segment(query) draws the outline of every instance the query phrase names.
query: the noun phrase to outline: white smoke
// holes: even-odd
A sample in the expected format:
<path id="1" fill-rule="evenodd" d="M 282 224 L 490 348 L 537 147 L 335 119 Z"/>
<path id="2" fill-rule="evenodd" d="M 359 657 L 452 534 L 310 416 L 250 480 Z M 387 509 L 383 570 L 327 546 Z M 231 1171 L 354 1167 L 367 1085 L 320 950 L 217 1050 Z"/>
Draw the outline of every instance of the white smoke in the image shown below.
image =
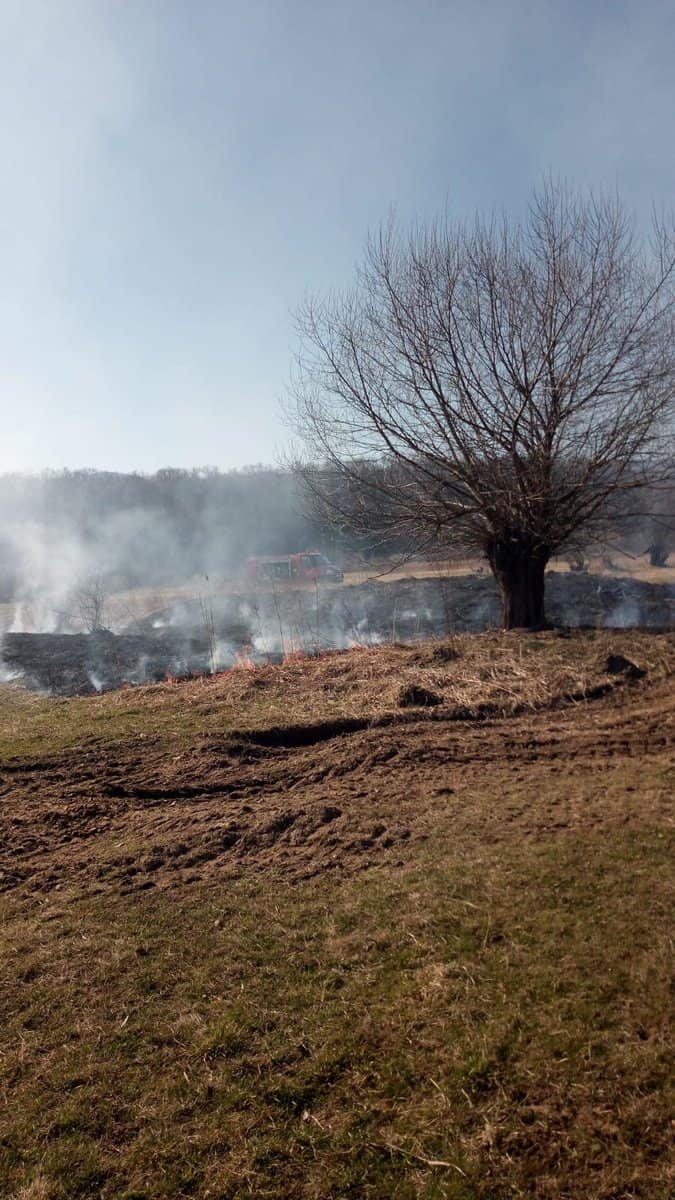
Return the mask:
<path id="1" fill-rule="evenodd" d="M 15 604 L 8 632 L 53 632 L 68 626 L 73 616 L 72 594 L 75 581 L 80 580 L 88 567 L 83 545 L 73 536 L 62 536 L 56 544 L 46 528 L 34 521 L 25 521 L 20 524 L 6 524 L 3 529 L 4 540 L 13 546 L 16 568 L 20 581 L 21 595 Z"/>
<path id="2" fill-rule="evenodd" d="M 91 670 L 87 674 L 91 684 L 97 693 L 101 693 L 104 689 L 104 683 L 101 677 Z"/>
<path id="3" fill-rule="evenodd" d="M 615 607 L 610 610 L 605 619 L 605 624 L 607 628 L 628 628 L 639 626 L 640 622 L 640 610 L 636 602 L 631 599 L 625 598 Z"/>
<path id="4" fill-rule="evenodd" d="M 22 677 L 22 672 L 7 666 L 3 661 L 0 655 L 0 684 L 6 684 L 18 680 Z"/>

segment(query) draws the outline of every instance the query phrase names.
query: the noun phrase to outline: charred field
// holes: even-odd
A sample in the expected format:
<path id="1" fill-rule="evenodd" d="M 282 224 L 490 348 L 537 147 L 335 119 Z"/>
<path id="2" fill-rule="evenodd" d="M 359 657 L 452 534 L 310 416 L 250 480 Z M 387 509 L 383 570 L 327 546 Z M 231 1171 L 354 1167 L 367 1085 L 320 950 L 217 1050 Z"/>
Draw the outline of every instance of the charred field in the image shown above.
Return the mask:
<path id="1" fill-rule="evenodd" d="M 69 1198 L 242 1197 L 567 1198 L 671 1196 L 672 851 L 675 760 L 675 639 L 669 634 L 613 630 L 471 635 L 349 650 L 89 696 L 44 696 L 12 683 L 0 689 L 0 1096 L 0 1193 L 21 1200 Z"/>
<path id="2" fill-rule="evenodd" d="M 500 600 L 494 580 L 485 574 L 470 572 L 464 574 L 360 580 L 338 588 L 331 585 L 244 590 L 229 586 L 225 591 L 175 595 L 167 602 L 158 594 L 132 616 L 133 595 L 127 595 L 111 626 L 91 633 L 75 632 L 68 626 L 52 631 L 8 631 L 0 635 L 0 677 L 20 677 L 28 687 L 61 695 L 85 695 L 138 684 L 229 670 L 243 660 L 258 665 L 278 662 L 294 654 L 313 654 L 338 649 L 431 639 L 469 632 L 480 633 L 500 626 Z M 675 585 L 669 576 L 662 582 L 608 574 L 551 571 L 547 574 L 548 616 L 553 625 L 566 627 L 672 629 L 675 616 Z"/>

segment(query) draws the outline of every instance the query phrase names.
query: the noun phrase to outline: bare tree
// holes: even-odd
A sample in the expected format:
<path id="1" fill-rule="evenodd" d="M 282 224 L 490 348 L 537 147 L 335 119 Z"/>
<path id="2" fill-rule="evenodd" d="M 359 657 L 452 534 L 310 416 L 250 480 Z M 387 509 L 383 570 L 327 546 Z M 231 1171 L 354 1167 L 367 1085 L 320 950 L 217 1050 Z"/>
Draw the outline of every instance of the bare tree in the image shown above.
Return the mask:
<path id="1" fill-rule="evenodd" d="M 353 291 L 324 300 L 307 300 L 298 313 L 300 348 L 292 388 L 292 420 L 306 447 L 297 467 L 321 514 L 352 528 L 385 537 L 404 534 L 419 547 L 434 542 L 482 552 L 502 591 L 505 627 L 544 624 L 544 572 L 550 556 L 586 535 L 596 537 L 611 516 L 613 499 L 654 478 L 669 428 L 675 372 L 673 297 L 675 246 L 672 233 L 655 220 L 651 239 L 644 243 L 616 199 L 580 197 L 565 185 L 549 183 L 534 195 L 526 222 L 477 220 L 471 227 L 439 223 L 402 236 L 392 221 L 371 239 Z"/>
<path id="2" fill-rule="evenodd" d="M 90 576 L 80 582 L 75 595 L 78 614 L 87 632 L 94 633 L 106 628 L 104 623 L 106 606 L 108 597 L 105 582 L 101 576 Z"/>

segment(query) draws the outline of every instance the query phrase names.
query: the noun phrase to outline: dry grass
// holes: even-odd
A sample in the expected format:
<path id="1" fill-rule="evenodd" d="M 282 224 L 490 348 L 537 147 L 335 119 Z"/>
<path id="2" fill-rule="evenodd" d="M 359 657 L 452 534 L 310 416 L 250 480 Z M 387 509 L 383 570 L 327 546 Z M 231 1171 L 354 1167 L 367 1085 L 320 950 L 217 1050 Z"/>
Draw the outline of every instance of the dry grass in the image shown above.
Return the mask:
<path id="1" fill-rule="evenodd" d="M 441 841 L 402 870 L 370 874 L 356 880 L 289 887 L 278 879 L 100 902 L 70 894 L 41 904 L 4 905 L 0 952 L 16 983 L 1 999 L 3 1033 L 0 1187 L 3 1195 L 37 1200 L 185 1197 L 285 1197 L 306 1200 L 353 1197 L 497 1200 L 610 1200 L 619 1196 L 667 1200 L 672 1182 L 668 1167 L 669 1117 L 667 846 L 654 831 L 636 836 L 616 834 L 507 847 Z"/>
<path id="2" fill-rule="evenodd" d="M 110 741 L 144 733 L 172 736 L 196 731 L 217 733 L 368 716 L 373 722 L 397 711 L 400 687 L 416 683 L 440 694 L 444 708 L 472 709 L 479 705 L 503 715 L 525 707 L 535 709 L 574 695 L 578 698 L 609 681 L 603 665 L 610 651 L 624 654 L 655 677 L 674 668 L 673 637 L 620 631 L 581 632 L 565 639 L 555 633 L 460 635 L 447 642 L 427 642 L 416 647 L 391 645 L 295 658 L 279 666 L 241 667 L 210 677 L 125 688 L 96 697 L 66 699 L 33 695 L 17 684 L 0 688 L 0 757 L 30 753 L 48 742 L 55 749 L 79 743 L 85 728 L 88 739 Z"/>
<path id="3" fill-rule="evenodd" d="M 433 562 L 414 560 L 393 567 L 385 562 L 360 569 L 346 570 L 345 583 L 352 585 L 362 584 L 379 579 L 390 581 L 412 578 L 454 578 L 476 574 L 489 575 L 489 570 L 484 560 L 476 558 L 465 558 Z M 605 577 L 623 576 L 650 583 L 675 583 L 675 562 L 663 568 L 655 568 L 650 565 L 647 556 L 635 557 L 617 552 L 611 556 L 612 567 L 601 557 L 591 557 L 588 561 L 587 568 L 593 575 Z M 547 571 L 567 573 L 570 569 L 567 558 L 552 559 Z"/>
<path id="4" fill-rule="evenodd" d="M 663 820 L 673 788 L 672 687 L 675 646 L 672 636 L 613 634 L 488 635 L 414 647 L 375 648 L 180 684 L 131 689 L 97 698 L 59 701 L 4 688 L 0 694 L 0 754 L 35 756 L 31 787 L 14 813 L 29 840 L 43 814 L 56 855 L 67 830 L 68 790 L 42 801 L 50 759 L 64 769 L 63 745 L 89 773 L 78 784 L 102 839 L 117 844 L 123 835 L 97 792 L 96 757 L 104 748 L 108 764 L 152 741 L 156 755 L 197 762 L 207 748 L 221 777 L 224 794 L 132 806 L 127 817 L 140 854 L 151 852 L 152 820 L 191 824 L 203 836 L 228 818 L 228 773 L 237 769 L 215 737 L 210 751 L 201 734 L 392 714 L 400 687 L 413 682 L 440 692 L 443 712 L 486 705 L 506 714 L 528 707 L 533 715 L 469 726 L 433 724 L 370 731 L 356 745 L 255 755 L 244 768 L 262 789 L 236 802 L 264 806 L 266 789 L 291 784 L 297 810 L 334 802 L 372 826 L 383 811 L 404 811 L 410 836 L 359 873 L 324 872 L 293 880 L 272 857 L 266 870 L 177 875 L 164 889 L 97 891 L 81 872 L 31 891 L 30 880 L 0 897 L 0 1195 L 16 1200 L 264 1200 L 670 1200 L 675 1182 L 672 1167 L 672 825 Z M 648 676 L 593 704 L 578 700 L 551 714 L 550 705 L 615 680 L 604 671 L 610 650 L 636 662 Z"/>

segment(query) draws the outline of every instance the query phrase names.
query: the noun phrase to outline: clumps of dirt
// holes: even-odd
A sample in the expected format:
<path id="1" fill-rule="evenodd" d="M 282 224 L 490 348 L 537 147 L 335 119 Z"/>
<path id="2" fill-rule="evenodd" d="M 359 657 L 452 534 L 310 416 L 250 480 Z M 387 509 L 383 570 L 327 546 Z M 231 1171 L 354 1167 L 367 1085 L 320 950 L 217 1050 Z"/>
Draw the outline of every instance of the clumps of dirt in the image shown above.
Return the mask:
<path id="1" fill-rule="evenodd" d="M 607 658 L 604 665 L 604 670 L 606 674 L 623 676 L 628 679 L 635 680 L 640 679 L 645 677 L 646 671 L 621 654 L 611 653 Z"/>
<path id="2" fill-rule="evenodd" d="M 434 707 L 442 704 L 442 697 L 436 692 L 419 684 L 411 683 L 402 687 L 399 691 L 396 698 L 398 708 L 427 707 Z"/>
<path id="3" fill-rule="evenodd" d="M 421 646 L 409 653 L 410 661 L 425 665 L 436 666 L 456 661 L 461 657 L 457 648 L 454 644 L 443 642 L 429 646 Z"/>

